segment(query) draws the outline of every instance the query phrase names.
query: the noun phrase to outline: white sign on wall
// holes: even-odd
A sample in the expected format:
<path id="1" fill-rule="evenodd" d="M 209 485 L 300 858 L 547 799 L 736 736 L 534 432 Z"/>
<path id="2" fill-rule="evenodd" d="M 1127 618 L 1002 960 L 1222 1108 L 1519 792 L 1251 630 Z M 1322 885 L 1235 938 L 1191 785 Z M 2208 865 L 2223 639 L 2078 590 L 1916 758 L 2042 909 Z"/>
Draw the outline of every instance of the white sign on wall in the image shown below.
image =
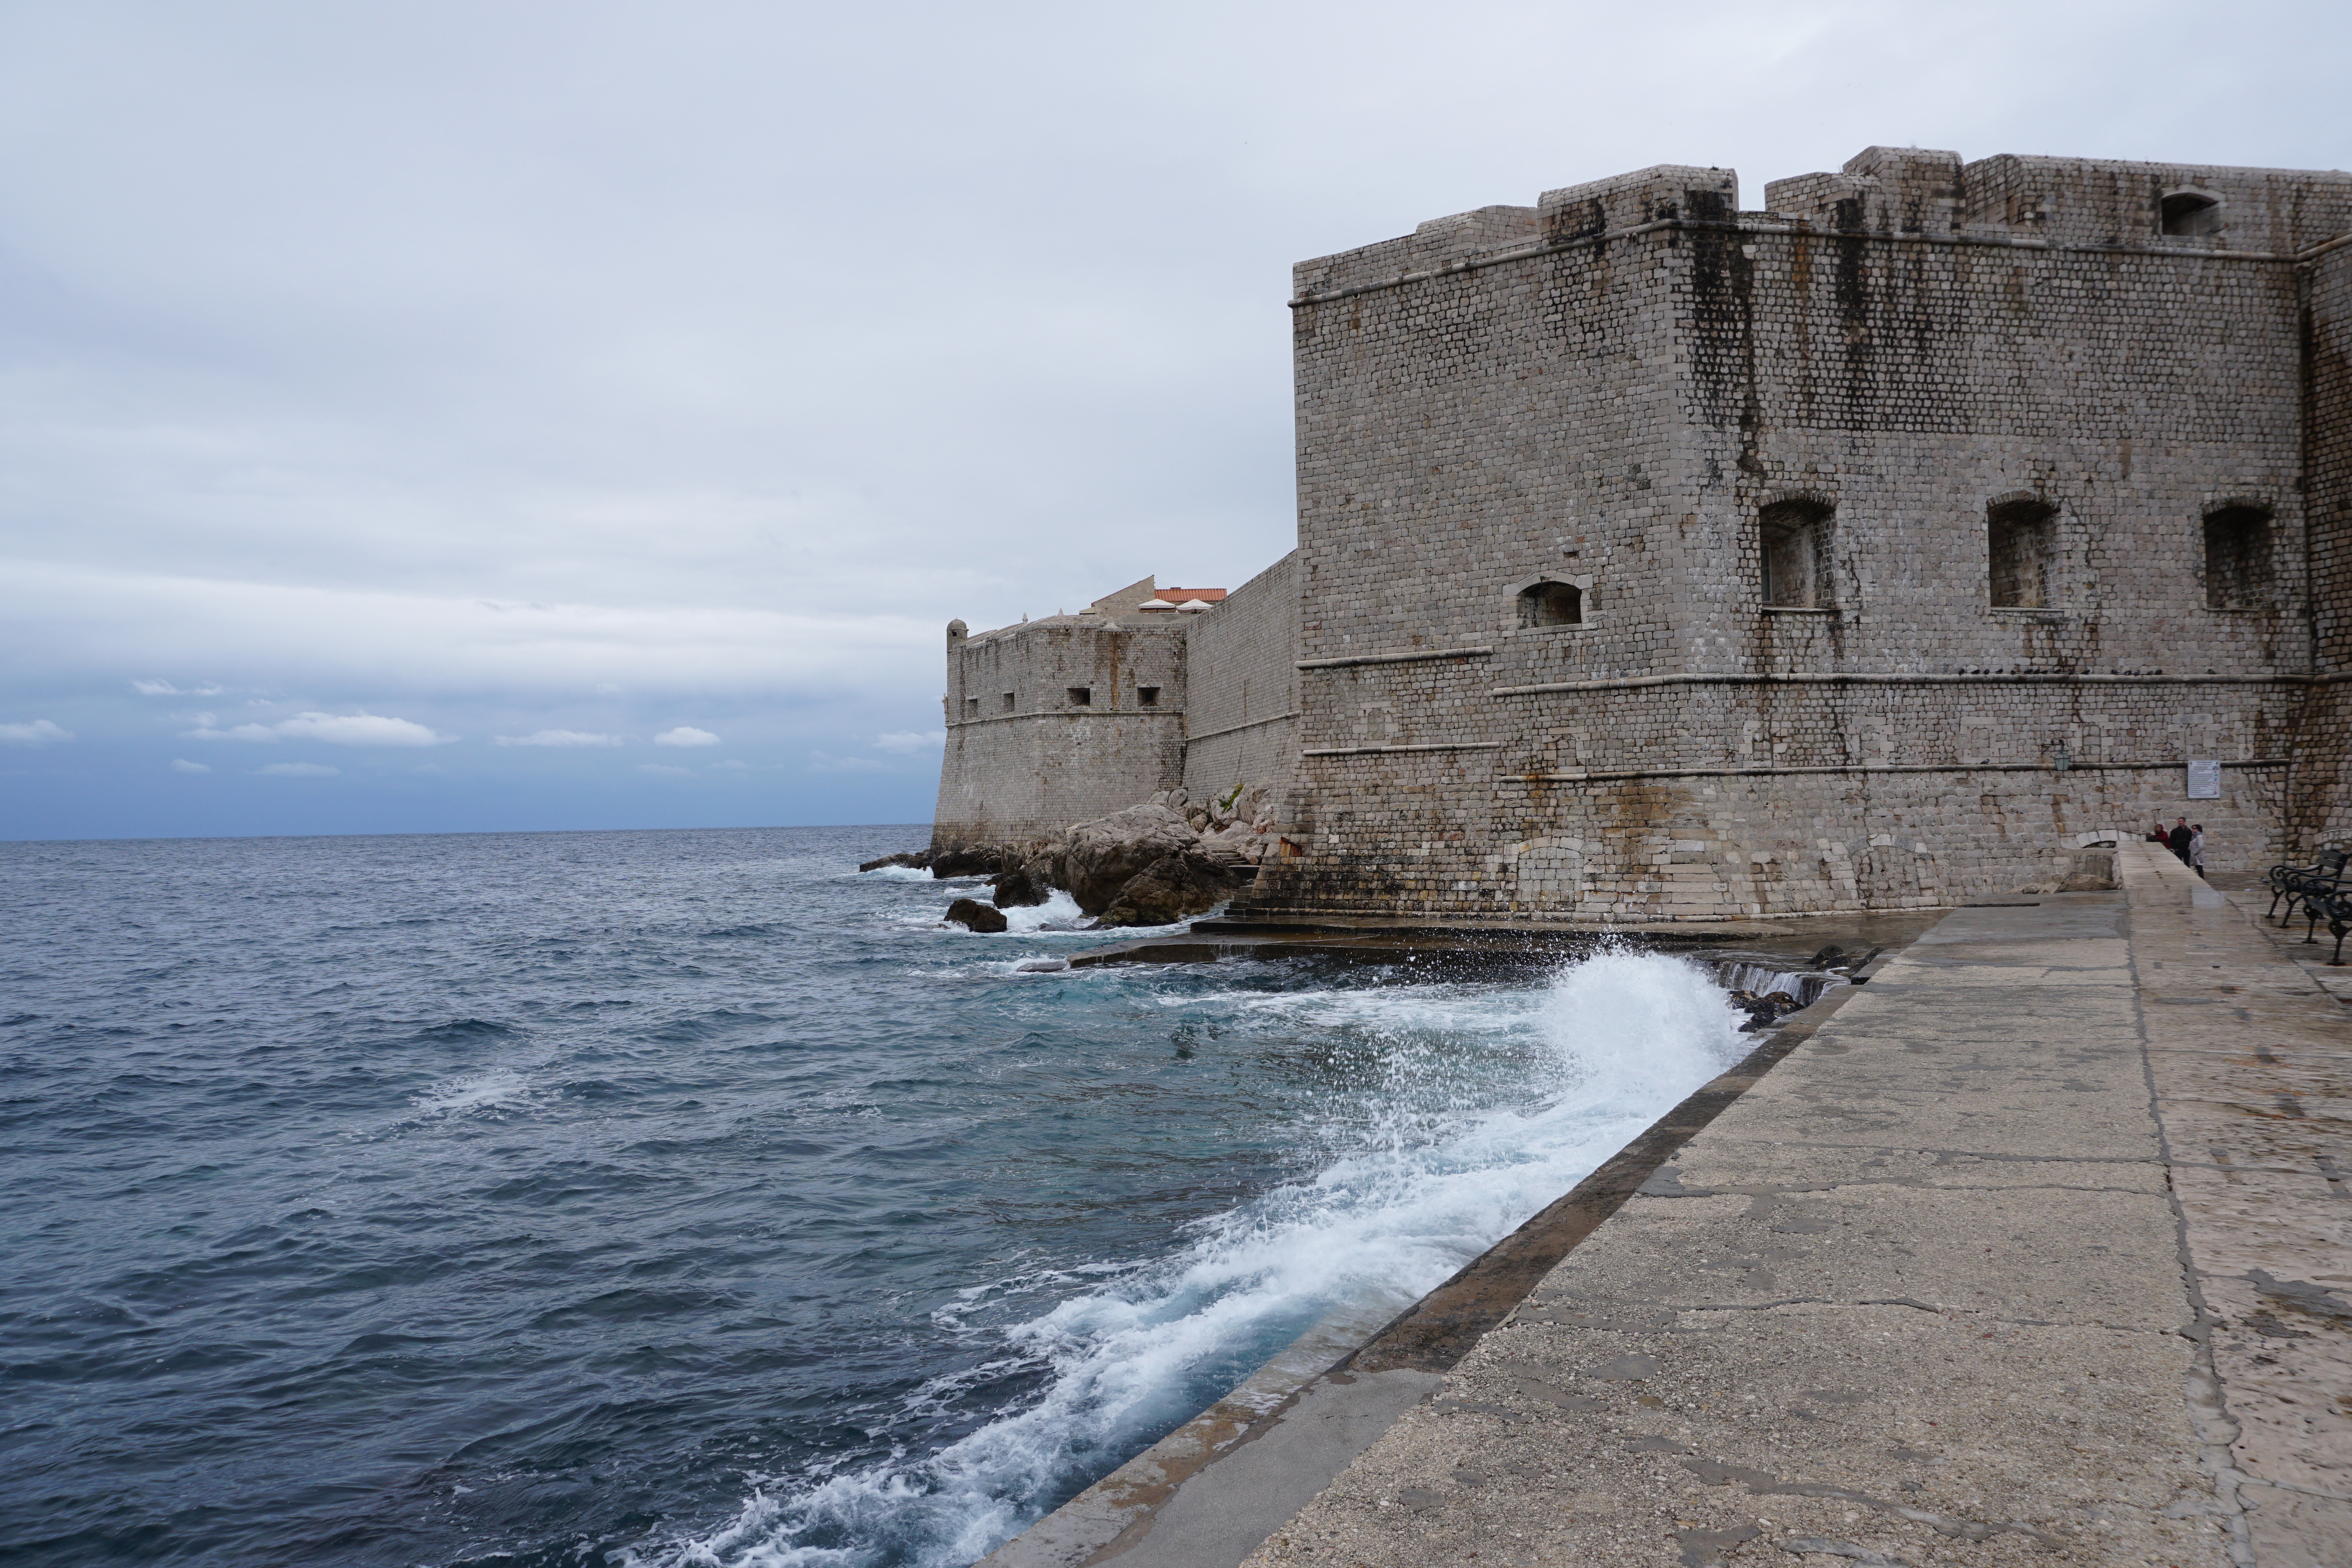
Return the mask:
<path id="1" fill-rule="evenodd" d="M 2219 799 L 2221 795 L 2221 763 L 2214 759 L 2191 759 L 2187 762 L 2187 798 L 2191 800 Z"/>

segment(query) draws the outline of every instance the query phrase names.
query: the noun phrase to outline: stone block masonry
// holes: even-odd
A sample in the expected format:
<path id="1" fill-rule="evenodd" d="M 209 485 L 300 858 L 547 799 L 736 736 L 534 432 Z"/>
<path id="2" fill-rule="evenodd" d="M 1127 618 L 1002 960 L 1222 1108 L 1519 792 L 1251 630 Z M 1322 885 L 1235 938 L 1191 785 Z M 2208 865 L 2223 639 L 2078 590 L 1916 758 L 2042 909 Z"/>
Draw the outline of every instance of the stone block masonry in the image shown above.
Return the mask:
<path id="1" fill-rule="evenodd" d="M 1244 901 L 1244 913 L 1525 921 L 1704 920 L 1961 902 L 2046 881 L 2079 844 L 2186 813 L 2206 823 L 2214 871 L 2258 869 L 2352 831 L 2352 174 L 1871 149 L 1835 172 L 1774 183 L 1761 210 L 1742 211 L 1732 171 L 1666 165 L 1421 225 L 1413 235 L 1299 265 L 1294 274 L 1299 545 L 1173 646 L 1190 710 L 1160 747 L 1096 746 L 1097 779 L 1082 784 L 1036 771 L 1079 761 L 1023 730 L 972 731 L 971 652 L 953 653 L 941 836 L 1049 822 L 1066 806 L 1120 805 L 1163 787 L 1283 781 L 1285 855 Z M 1059 632 L 1020 627 L 970 641 L 1006 659 Z M 2219 798 L 2187 798 L 2190 758 L 2221 764 Z"/>
<path id="2" fill-rule="evenodd" d="M 950 623 L 948 639 L 950 682 L 945 700 L 947 739 L 932 841 L 935 852 L 983 845 L 1039 846 L 1076 823 L 1138 803 L 1181 776 L 1185 630 L 1178 624 L 1129 624 L 1091 612 L 1046 618 L 971 638 L 961 622 Z"/>
<path id="3" fill-rule="evenodd" d="M 933 836 L 934 852 L 988 845 L 1034 848 L 1059 837 L 1074 823 L 1103 817 L 1179 785 L 1202 800 L 1249 785 L 1285 788 L 1296 765 L 1297 687 L 1295 559 L 1287 556 L 1206 610 L 1177 614 L 1140 610 L 1156 597 L 1155 579 L 1146 578 L 1082 611 L 970 635 L 962 622 L 950 622 L 948 638 L 947 743 Z"/>
<path id="4" fill-rule="evenodd" d="M 1188 698 L 1182 785 L 1196 800 L 1220 797 L 1237 787 L 1261 783 L 1286 788 L 1297 761 L 1298 691 L 1296 557 L 1287 556 L 1230 594 L 1217 609 L 1191 618 L 1188 626 Z"/>

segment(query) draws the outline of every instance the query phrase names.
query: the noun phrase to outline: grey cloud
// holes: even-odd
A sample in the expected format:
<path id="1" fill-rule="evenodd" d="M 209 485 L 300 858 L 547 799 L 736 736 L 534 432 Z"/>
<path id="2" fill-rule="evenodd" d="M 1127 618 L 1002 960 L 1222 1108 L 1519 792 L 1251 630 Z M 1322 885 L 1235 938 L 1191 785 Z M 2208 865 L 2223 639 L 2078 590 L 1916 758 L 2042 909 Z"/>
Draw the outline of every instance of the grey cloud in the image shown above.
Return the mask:
<path id="1" fill-rule="evenodd" d="M 498 736 L 494 737 L 496 745 L 573 748 L 615 747 L 625 744 L 625 738 L 619 736 L 564 729 L 542 729 L 522 737 Z"/>
<path id="2" fill-rule="evenodd" d="M 2207 6 L 2000 1 L 1950 16 L 1886 0 L 1706 0 L 1675 8 L 1476 0 L 1444 16 L 1393 0 L 1147 9 L 1059 5 L 817 8 L 723 0 L 677 11 L 554 4 L 327 7 L 269 0 L 224 9 L 90 2 L 0 9 L 0 703 L 81 737 L 72 750 L 19 756 L 37 770 L 112 746 L 161 798 L 175 725 L 137 696 L 259 695 L 267 706 L 207 736 L 329 742 L 279 729 L 300 713 L 397 715 L 432 736 L 646 735 L 688 712 L 779 776 L 772 821 L 928 811 L 927 749 L 877 739 L 935 731 L 944 622 L 987 627 L 1081 602 L 1138 576 L 1234 586 L 1291 545 L 1288 266 L 1439 216 L 1660 162 L 1737 164 L 1751 206 L 1768 178 L 1832 167 L 1868 143 L 2326 167 L 2351 164 L 2334 75 L 2352 41 L 2344 7 L 2252 4 L 2217 32 Z M 596 746 L 442 746 L 453 802 L 478 779 L 609 779 L 647 789 Z M 78 816 L 85 790 L 58 770 L 40 818 L 59 831 L 144 831 L 138 820 Z M 2181 39 L 2196 39 L 2195 90 L 2150 90 L 2179 79 Z"/>

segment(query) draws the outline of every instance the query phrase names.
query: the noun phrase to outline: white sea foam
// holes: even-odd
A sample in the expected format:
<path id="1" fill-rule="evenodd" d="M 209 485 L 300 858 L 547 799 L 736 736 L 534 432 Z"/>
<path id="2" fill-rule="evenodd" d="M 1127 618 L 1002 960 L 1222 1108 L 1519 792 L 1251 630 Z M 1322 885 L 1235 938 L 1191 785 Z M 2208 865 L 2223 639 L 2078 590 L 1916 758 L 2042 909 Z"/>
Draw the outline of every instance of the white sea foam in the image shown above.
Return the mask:
<path id="1" fill-rule="evenodd" d="M 1066 891 L 1055 890 L 1044 904 L 1003 908 L 1008 925 L 1003 936 L 1082 940 L 1097 943 L 1111 938 L 1123 941 L 1181 933 L 1189 928 L 1190 919 L 1164 925 L 1099 929 L 1088 928 L 1090 920 Z M 985 888 L 958 887 L 942 883 L 942 894 L 936 905 L 902 910 L 891 917 L 899 925 L 936 930 L 944 924 L 945 908 L 958 897 L 975 897 L 984 902 Z"/>
<path id="2" fill-rule="evenodd" d="M 500 1066 L 441 1081 L 414 1097 L 411 1104 L 423 1115 L 451 1114 L 488 1108 L 507 1108 L 525 1103 L 530 1091 L 530 1080 L 513 1069 Z"/>
<path id="3" fill-rule="evenodd" d="M 1037 935 L 1045 926 L 1075 927 L 1087 919 L 1069 893 L 1058 889 L 1052 892 L 1046 903 L 1038 905 L 1016 906 L 1003 910 L 1008 922 L 1008 935 Z"/>
<path id="4" fill-rule="evenodd" d="M 1043 1392 L 936 1453 L 755 1494 L 726 1527 L 644 1561 L 732 1568 L 861 1568 L 887 1555 L 929 1568 L 966 1565 L 1029 1521 L 1039 1500 L 1110 1468 L 1147 1435 L 1187 1416 L 1202 1402 L 1201 1374 L 1336 1312 L 1371 1322 L 1417 1298 L 1577 1182 L 1668 1107 L 1741 1054 L 1740 1017 L 1698 966 L 1654 954 L 1608 951 L 1565 967 L 1549 987 L 1525 990 L 1440 985 L 1190 996 L 1174 1006 L 1287 1013 L 1309 1041 L 1349 1038 L 1377 1050 L 1384 1074 L 1381 1094 L 1308 1133 L 1325 1156 L 1315 1174 L 1202 1222 L 1164 1260 L 1108 1267 L 1097 1281 L 1073 1278 L 1059 1305 L 1008 1330 L 995 1364 L 927 1386 L 909 1402 L 936 1405 L 1013 1366 L 1049 1366 Z M 1495 1109 L 1496 1071 L 1516 1072 L 1508 1104 Z"/>

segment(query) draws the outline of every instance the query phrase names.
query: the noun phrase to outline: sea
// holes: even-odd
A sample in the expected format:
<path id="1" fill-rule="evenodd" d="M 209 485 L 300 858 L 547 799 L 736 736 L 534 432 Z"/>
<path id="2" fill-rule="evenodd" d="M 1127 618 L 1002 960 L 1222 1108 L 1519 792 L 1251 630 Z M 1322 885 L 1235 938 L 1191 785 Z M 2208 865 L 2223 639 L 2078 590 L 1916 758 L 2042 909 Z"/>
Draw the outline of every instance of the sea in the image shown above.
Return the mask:
<path id="1" fill-rule="evenodd" d="M 856 864 L 926 841 L 919 827 L 0 843 L 0 1563 L 601 1568 L 963 1568 L 1196 1413 L 1304 1333 L 1360 1334 L 1402 1309 L 1553 1199 L 1748 1045 L 1714 969 L 1626 946 L 1506 971 L 1318 958 L 1068 967 L 1067 958 L 1134 935 L 1090 933 L 1066 895 L 987 936 L 942 925 L 944 906 L 976 885 Z"/>

